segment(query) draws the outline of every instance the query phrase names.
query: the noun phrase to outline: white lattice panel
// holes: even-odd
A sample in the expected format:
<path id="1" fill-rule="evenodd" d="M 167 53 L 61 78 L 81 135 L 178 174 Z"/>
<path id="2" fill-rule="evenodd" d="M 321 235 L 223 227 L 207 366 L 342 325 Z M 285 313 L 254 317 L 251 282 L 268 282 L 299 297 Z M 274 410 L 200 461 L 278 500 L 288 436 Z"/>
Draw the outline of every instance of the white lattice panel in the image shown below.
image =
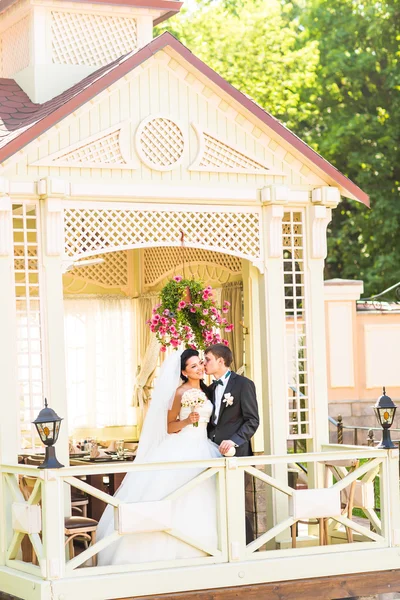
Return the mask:
<path id="1" fill-rule="evenodd" d="M 29 24 L 29 17 L 27 16 L 16 23 L 6 30 L 2 36 L 2 77 L 11 77 L 29 65 L 29 49 L 30 45 Z"/>
<path id="2" fill-rule="evenodd" d="M 258 212 L 194 212 L 159 210 L 135 210 L 127 208 L 115 208 L 95 209 L 66 206 L 64 214 L 65 222 L 65 251 L 68 256 L 75 257 L 83 255 L 93 255 L 103 250 L 119 250 L 133 248 L 160 246 L 181 246 L 181 232 L 185 233 L 185 246 L 193 246 L 210 250 L 222 251 L 253 260 L 260 259 L 260 218 Z"/>
<path id="3" fill-rule="evenodd" d="M 144 279 L 146 285 L 153 285 L 157 283 L 177 268 L 181 268 L 184 265 L 202 264 L 207 266 L 216 265 L 221 267 L 233 274 L 241 273 L 241 259 L 235 256 L 211 251 L 193 248 L 165 248 L 155 247 L 153 248 L 147 248 L 144 253 L 145 274 Z M 215 278 L 214 274 L 210 273 L 209 278 Z"/>
<path id="4" fill-rule="evenodd" d="M 168 118 L 162 117 L 149 117 L 144 120 L 138 128 L 136 135 L 136 145 L 138 153 L 143 162 L 151 168 L 159 170 L 169 170 L 177 166 L 180 162 L 183 156 L 185 142 L 182 130 L 177 123 Z"/>
<path id="5" fill-rule="evenodd" d="M 103 66 L 135 49 L 137 45 L 137 31 L 136 20 L 130 17 L 66 12 L 62 11 L 52 11 L 51 29 L 52 37 L 52 63 L 94 66 Z"/>
<path id="6" fill-rule="evenodd" d="M 110 164 L 123 163 L 124 161 L 119 144 L 119 131 L 114 132 L 114 133 L 99 139 L 93 143 L 85 145 L 73 151 L 60 156 L 58 159 L 61 162 L 78 164 L 93 163 Z"/>
<path id="7" fill-rule="evenodd" d="M 38 218 L 39 206 L 37 202 L 25 202 L 13 205 L 14 261 L 15 293 L 16 297 L 17 329 L 16 333 L 17 345 L 18 375 L 18 386 L 20 405 L 20 431 L 25 443 L 31 447 L 35 447 L 35 429 L 32 422 L 43 405 L 43 369 L 41 312 L 40 293 L 40 271 L 39 267 L 40 255 L 39 241 L 40 237 Z"/>
<path id="8" fill-rule="evenodd" d="M 193 123 L 192 125 L 196 132 L 199 142 L 199 150 L 198 155 L 194 163 L 190 166 L 190 170 L 245 173 L 250 174 L 267 174 L 272 173 L 266 166 L 254 158 L 245 154 L 239 149 L 235 148 L 204 131 Z"/>
<path id="9" fill-rule="evenodd" d="M 285 301 L 286 331 L 288 386 L 289 438 L 298 439 L 310 437 L 310 402 L 309 391 L 308 368 L 307 326 L 305 270 L 304 251 L 303 214 L 298 211 L 289 211 L 284 213 L 282 226 L 283 240 L 283 257 Z"/>
<path id="10" fill-rule="evenodd" d="M 74 268 L 67 272 L 69 275 L 109 288 L 120 288 L 128 285 L 128 273 L 127 252 L 125 251 L 107 253 L 94 256 L 94 258 L 101 258 L 105 261 L 103 263 Z"/>

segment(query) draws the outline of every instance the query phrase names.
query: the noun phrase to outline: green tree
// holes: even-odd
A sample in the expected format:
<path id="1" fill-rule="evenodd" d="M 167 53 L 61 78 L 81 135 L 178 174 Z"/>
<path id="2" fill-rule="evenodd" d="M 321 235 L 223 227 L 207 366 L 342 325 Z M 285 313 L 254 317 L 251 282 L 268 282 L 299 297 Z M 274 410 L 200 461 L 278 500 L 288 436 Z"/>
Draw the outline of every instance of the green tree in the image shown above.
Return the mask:
<path id="1" fill-rule="evenodd" d="M 167 29 L 200 58 L 238 89 L 250 96 L 264 108 L 290 127 L 295 127 L 301 120 L 306 119 L 314 108 L 315 99 L 312 94 L 316 85 L 316 70 L 318 63 L 317 42 L 306 40 L 299 44 L 298 24 L 287 19 L 280 3 L 276 0 L 220 0 L 201 0 L 177 17 L 167 22 L 159 31 Z M 298 112 L 301 101 L 301 113 Z"/>
<path id="2" fill-rule="evenodd" d="M 309 41 L 317 41 L 319 50 L 318 87 L 315 92 L 316 108 L 303 131 L 297 130 L 323 155 L 367 192 L 371 199 L 371 210 L 346 199 L 335 212 L 330 228 L 327 276 L 334 277 L 362 278 L 365 282 L 367 294 L 376 293 L 400 280 L 400 246 L 398 237 L 400 221 L 400 67 L 400 37 L 398 27 L 400 20 L 400 1 L 310 0 L 298 18 L 299 28 Z"/>

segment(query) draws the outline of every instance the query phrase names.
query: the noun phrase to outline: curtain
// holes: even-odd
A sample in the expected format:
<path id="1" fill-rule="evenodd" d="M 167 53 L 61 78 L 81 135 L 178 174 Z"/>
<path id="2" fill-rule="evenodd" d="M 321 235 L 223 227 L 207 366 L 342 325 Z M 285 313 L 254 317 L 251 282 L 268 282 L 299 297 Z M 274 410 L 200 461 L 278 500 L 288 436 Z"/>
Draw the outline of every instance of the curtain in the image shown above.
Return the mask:
<path id="1" fill-rule="evenodd" d="M 146 322 L 152 315 L 152 310 L 159 300 L 158 293 L 139 297 L 137 301 L 138 305 L 137 315 L 138 347 L 138 353 L 139 359 L 133 392 L 132 405 L 137 408 L 137 425 L 139 435 L 144 419 L 148 403 L 150 399 L 152 384 L 156 374 L 156 369 L 159 363 L 160 357 L 160 345 L 155 336 L 150 330 Z"/>
<path id="2" fill-rule="evenodd" d="M 65 329 L 68 407 L 68 418 L 70 430 L 80 427 L 120 426 L 130 424 L 132 420 L 131 400 L 137 362 L 136 337 L 136 301 L 131 299 L 108 297 L 96 297 L 92 298 L 66 298 L 64 302 L 65 312 Z"/>
<path id="3" fill-rule="evenodd" d="M 227 316 L 228 321 L 234 323 L 234 330 L 230 333 L 224 333 L 224 337 L 228 340 L 230 349 L 232 350 L 233 356 L 233 370 L 237 372 L 242 369 L 244 361 L 243 327 L 239 324 L 243 321 L 243 287 L 242 282 L 232 282 L 221 287 L 221 304 L 225 301 L 230 302 L 230 309 L 226 316 Z"/>

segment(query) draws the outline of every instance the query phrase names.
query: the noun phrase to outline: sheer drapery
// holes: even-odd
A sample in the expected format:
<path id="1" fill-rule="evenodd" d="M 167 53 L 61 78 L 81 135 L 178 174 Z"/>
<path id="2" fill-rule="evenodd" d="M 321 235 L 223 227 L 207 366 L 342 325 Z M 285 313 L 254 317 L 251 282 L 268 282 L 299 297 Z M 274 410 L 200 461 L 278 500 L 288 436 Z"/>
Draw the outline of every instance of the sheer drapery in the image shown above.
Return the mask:
<path id="1" fill-rule="evenodd" d="M 132 401 L 132 405 L 137 408 L 137 421 L 138 433 L 140 433 L 146 411 L 146 406 L 150 398 L 150 390 L 155 376 L 160 354 L 160 345 L 155 336 L 150 330 L 146 322 L 152 316 L 152 310 L 159 300 L 158 294 L 148 294 L 137 299 L 138 306 L 137 315 L 137 327 L 139 344 L 138 351 L 139 358 Z"/>
<path id="2" fill-rule="evenodd" d="M 243 355 L 244 351 L 243 334 L 243 330 L 240 324 L 243 320 L 243 287 L 242 282 L 232 282 L 221 287 L 221 304 L 225 301 L 230 302 L 230 309 L 227 315 L 228 321 L 234 324 L 234 330 L 230 333 L 224 333 L 224 336 L 228 341 L 233 354 L 233 370 L 237 372 L 243 367 Z"/>
<path id="3" fill-rule="evenodd" d="M 65 329 L 68 407 L 68 419 L 70 430 L 80 427 L 125 426 L 132 423 L 131 399 L 137 365 L 136 334 L 136 314 L 137 302 L 131 299 L 107 297 L 96 297 L 92 298 L 66 298 L 64 303 L 65 311 Z"/>

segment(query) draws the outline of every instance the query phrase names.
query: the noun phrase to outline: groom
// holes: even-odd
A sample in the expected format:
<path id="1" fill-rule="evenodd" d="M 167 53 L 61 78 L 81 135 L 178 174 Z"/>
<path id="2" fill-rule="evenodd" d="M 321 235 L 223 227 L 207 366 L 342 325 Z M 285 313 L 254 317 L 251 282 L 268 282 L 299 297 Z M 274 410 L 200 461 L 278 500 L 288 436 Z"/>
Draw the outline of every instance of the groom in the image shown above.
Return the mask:
<path id="1" fill-rule="evenodd" d="M 205 349 L 205 370 L 206 374 L 215 376 L 215 380 L 212 385 L 212 400 L 214 407 L 208 427 L 208 438 L 218 444 L 221 454 L 227 454 L 230 449 L 235 446 L 235 456 L 249 456 L 253 454 L 250 441 L 259 426 L 259 417 L 255 386 L 252 381 L 231 371 L 230 368 L 233 358 L 231 350 L 223 344 L 215 344 Z"/>

